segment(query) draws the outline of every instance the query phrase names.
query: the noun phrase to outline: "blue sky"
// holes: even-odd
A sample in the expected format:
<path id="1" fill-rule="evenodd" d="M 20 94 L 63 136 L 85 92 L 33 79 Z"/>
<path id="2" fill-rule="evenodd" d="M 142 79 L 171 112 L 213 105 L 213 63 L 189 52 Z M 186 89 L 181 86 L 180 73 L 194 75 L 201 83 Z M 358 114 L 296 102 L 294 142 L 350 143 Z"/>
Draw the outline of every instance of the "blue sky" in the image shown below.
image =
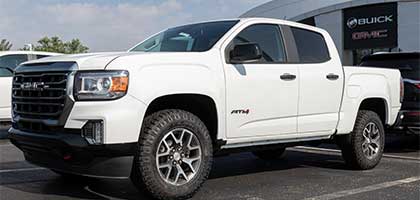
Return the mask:
<path id="1" fill-rule="evenodd" d="M 269 1 L 270 0 L 0 0 L 0 39 L 7 39 L 13 43 L 13 49 L 21 48 L 28 43 L 34 43 L 43 36 L 58 36 L 66 40 L 77 38 L 90 47 L 91 51 L 113 51 L 126 50 L 151 34 L 171 26 L 194 22 L 225 18 L 234 18 L 252 8 Z"/>

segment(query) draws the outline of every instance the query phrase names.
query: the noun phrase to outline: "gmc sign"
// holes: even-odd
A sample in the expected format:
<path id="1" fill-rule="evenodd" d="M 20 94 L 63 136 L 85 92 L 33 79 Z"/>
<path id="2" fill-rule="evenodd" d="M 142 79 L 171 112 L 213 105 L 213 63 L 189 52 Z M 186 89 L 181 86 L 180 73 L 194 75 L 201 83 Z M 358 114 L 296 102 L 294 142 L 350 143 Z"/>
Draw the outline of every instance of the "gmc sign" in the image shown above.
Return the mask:
<path id="1" fill-rule="evenodd" d="M 385 4 L 379 4 L 360 7 L 352 8 L 344 10 L 343 20 L 344 42 L 344 49 L 359 49 L 382 48 L 392 48 L 397 46 L 397 3 L 387 3 Z"/>

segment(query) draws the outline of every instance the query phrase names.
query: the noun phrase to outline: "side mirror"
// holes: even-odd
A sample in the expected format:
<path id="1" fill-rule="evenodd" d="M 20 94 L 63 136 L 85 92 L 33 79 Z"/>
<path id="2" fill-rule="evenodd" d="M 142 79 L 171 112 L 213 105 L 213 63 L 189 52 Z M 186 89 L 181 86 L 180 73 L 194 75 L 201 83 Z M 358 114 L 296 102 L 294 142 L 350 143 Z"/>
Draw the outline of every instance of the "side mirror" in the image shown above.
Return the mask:
<path id="1" fill-rule="evenodd" d="M 230 53 L 230 63 L 235 64 L 254 62 L 260 60 L 262 57 L 262 53 L 260 48 L 258 44 L 254 43 L 247 43 L 245 44 L 238 44 L 234 46 Z"/>

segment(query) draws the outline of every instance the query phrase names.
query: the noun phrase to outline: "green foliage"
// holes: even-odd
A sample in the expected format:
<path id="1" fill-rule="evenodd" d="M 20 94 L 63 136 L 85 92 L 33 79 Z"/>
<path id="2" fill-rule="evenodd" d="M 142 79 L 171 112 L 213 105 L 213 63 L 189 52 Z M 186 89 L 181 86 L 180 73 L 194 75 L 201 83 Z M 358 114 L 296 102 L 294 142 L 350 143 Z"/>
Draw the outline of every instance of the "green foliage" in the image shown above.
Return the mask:
<path id="1" fill-rule="evenodd" d="M 45 37 L 39 40 L 37 45 L 35 45 L 34 50 L 37 51 L 41 51 L 52 52 L 68 54 L 83 53 L 84 53 L 88 52 L 89 48 L 88 47 L 83 45 L 79 39 L 71 39 L 73 40 L 67 42 L 63 42 L 59 37 L 55 36 L 50 38 L 49 37 Z"/>
<path id="2" fill-rule="evenodd" d="M 13 45 L 8 41 L 6 39 L 2 39 L 0 42 L 0 51 L 6 51 L 10 50 Z"/>

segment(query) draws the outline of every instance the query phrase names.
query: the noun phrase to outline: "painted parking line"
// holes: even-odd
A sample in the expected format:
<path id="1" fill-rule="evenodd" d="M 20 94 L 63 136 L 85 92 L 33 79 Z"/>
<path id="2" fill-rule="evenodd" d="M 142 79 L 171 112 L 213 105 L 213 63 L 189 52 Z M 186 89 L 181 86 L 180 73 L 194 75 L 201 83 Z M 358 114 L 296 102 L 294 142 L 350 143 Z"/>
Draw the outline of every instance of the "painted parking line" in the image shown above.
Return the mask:
<path id="1" fill-rule="evenodd" d="M 330 149 L 314 147 L 300 146 L 296 146 L 298 147 L 289 148 L 292 150 L 307 152 L 327 152 L 336 155 L 341 154 L 341 150 L 334 149 Z M 420 161 L 420 157 L 412 157 L 402 156 L 387 154 L 383 154 L 383 157 L 388 158 L 400 159 L 407 160 Z"/>
<path id="2" fill-rule="evenodd" d="M 99 193 L 94 191 L 89 188 L 89 186 L 84 187 L 85 190 L 92 194 L 96 195 L 105 199 L 116 200 L 124 200 L 122 199 L 113 197 Z"/>
<path id="3" fill-rule="evenodd" d="M 49 169 L 39 167 L 39 168 L 37 167 L 33 168 L 35 167 L 32 168 L 28 168 L 12 169 L 8 169 L 0 170 L 0 173 L 6 173 L 19 172 L 32 171 L 47 170 Z"/>
<path id="4" fill-rule="evenodd" d="M 420 176 L 415 176 L 417 177 L 412 177 L 404 179 L 393 181 L 381 183 L 364 187 L 354 189 L 346 190 L 328 194 L 318 196 L 304 199 L 305 200 L 328 200 L 335 199 L 348 196 L 371 191 L 378 190 L 391 187 L 415 182 L 420 181 Z"/>

